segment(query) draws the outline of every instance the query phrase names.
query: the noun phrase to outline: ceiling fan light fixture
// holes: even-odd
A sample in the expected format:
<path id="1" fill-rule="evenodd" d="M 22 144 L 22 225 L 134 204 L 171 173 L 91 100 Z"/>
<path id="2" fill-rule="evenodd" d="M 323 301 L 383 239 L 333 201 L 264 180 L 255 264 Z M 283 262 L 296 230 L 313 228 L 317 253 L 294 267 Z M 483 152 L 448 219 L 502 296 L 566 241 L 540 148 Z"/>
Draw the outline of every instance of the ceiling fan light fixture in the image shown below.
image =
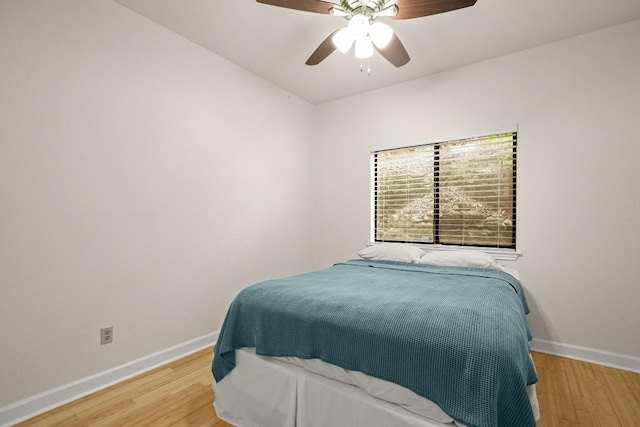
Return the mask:
<path id="1" fill-rule="evenodd" d="M 374 53 L 374 49 L 372 41 L 369 37 L 362 37 L 355 40 L 355 57 L 358 59 L 364 59 L 372 57 Z"/>
<path id="2" fill-rule="evenodd" d="M 373 42 L 379 49 L 383 49 L 388 45 L 392 38 L 393 34 L 392 28 L 385 24 L 381 22 L 375 22 L 370 29 L 369 34 Z"/>
<path id="3" fill-rule="evenodd" d="M 343 27 L 334 34 L 332 38 L 333 43 L 339 51 L 343 53 L 347 53 L 350 49 L 354 42 L 354 38 L 351 30 L 347 27 Z"/>
<path id="4" fill-rule="evenodd" d="M 356 14 L 349 20 L 348 27 L 351 32 L 356 40 L 366 37 L 370 29 L 370 25 L 369 18 L 362 14 Z"/>

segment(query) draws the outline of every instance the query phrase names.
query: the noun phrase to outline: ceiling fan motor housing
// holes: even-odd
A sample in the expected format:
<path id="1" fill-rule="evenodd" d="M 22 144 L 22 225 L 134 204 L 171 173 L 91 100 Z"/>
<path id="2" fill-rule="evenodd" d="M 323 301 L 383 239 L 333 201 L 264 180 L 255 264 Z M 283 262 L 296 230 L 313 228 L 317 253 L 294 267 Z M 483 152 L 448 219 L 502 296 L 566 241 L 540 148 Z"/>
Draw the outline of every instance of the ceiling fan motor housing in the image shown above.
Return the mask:
<path id="1" fill-rule="evenodd" d="M 340 8 L 334 7 L 332 11 L 332 14 L 344 16 L 348 20 L 357 15 L 363 15 L 368 18 L 370 22 L 378 16 L 395 16 L 398 10 L 394 0 L 341 0 Z"/>

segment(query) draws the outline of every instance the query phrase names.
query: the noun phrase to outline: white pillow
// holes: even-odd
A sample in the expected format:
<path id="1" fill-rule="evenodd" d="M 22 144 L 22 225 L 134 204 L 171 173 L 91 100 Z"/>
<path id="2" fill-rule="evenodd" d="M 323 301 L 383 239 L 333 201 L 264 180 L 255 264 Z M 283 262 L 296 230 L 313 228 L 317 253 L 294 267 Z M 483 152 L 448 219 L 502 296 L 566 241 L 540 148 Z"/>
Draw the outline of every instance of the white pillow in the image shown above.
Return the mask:
<path id="1" fill-rule="evenodd" d="M 489 269 L 503 270 L 503 266 L 500 264 L 489 254 L 482 252 L 470 250 L 456 250 L 454 251 L 436 251 L 425 254 L 418 262 L 422 264 L 426 264 L 444 266 L 456 266 Z"/>
<path id="2" fill-rule="evenodd" d="M 425 253 L 424 251 L 414 246 L 408 244 L 394 243 L 382 243 L 369 246 L 358 252 L 358 256 L 364 259 L 371 260 L 384 260 L 413 263 L 417 263 Z"/>

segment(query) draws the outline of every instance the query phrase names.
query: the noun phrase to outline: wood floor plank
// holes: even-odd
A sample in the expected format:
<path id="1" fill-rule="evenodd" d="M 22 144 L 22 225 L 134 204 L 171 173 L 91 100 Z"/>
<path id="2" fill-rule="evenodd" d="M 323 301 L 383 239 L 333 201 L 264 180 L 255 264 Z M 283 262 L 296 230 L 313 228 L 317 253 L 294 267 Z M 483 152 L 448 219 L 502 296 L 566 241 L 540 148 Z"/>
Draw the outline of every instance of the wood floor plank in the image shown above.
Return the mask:
<path id="1" fill-rule="evenodd" d="M 60 407 L 17 425 L 16 427 L 70 426 L 75 427 L 144 427 L 148 426 L 205 427 L 233 427 L 217 418 L 213 406 L 214 394 L 211 388 L 213 381 L 211 371 L 212 349 L 206 349 L 193 354 Z M 537 427 L 640 427 L 640 374 L 628 372 L 540 353 L 532 354 L 538 372 L 539 382 L 536 386 L 540 405 L 541 417 Z"/>

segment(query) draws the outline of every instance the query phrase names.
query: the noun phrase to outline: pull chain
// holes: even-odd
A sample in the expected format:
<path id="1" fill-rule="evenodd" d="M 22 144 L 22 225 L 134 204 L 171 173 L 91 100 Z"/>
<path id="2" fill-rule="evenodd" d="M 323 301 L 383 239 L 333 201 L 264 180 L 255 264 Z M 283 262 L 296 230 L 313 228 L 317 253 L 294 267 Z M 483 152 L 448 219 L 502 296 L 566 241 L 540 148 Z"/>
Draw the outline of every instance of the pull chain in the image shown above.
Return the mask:
<path id="1" fill-rule="evenodd" d="M 367 58 L 367 75 L 370 76 L 371 74 L 370 58 Z M 361 58 L 360 69 L 361 74 L 363 71 L 364 73 L 364 62 Z"/>

